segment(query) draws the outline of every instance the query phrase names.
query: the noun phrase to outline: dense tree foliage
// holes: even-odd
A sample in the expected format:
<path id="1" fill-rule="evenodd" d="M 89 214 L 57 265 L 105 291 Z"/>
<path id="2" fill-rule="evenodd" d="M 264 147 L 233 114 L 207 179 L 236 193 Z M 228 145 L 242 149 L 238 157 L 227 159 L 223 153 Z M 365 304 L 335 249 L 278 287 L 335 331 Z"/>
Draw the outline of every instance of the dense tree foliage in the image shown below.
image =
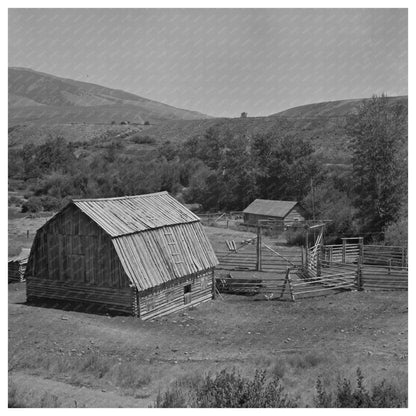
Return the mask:
<path id="1" fill-rule="evenodd" d="M 407 237 L 407 108 L 400 104 L 392 105 L 383 95 L 363 103 L 360 111 L 348 120 L 352 165 L 325 166 L 319 161 L 311 144 L 284 130 L 247 136 L 244 132 L 233 132 L 220 124 L 209 127 L 203 137 L 193 137 L 180 144 L 166 141 L 157 145 L 154 139 L 134 135 L 129 141 L 106 137 L 93 143 L 68 143 L 62 138 L 51 139 L 40 145 L 27 144 L 21 149 L 9 150 L 9 178 L 25 180 L 30 189 L 24 209 L 29 211 L 58 209 L 72 197 L 106 197 L 149 193 L 166 190 L 184 202 L 200 204 L 205 211 L 241 211 L 256 198 L 301 201 L 310 217 L 333 220 L 327 228 L 328 235 L 341 236 L 364 235 L 368 237 L 379 237 L 385 232 L 389 241 L 404 244 Z"/>
<path id="2" fill-rule="evenodd" d="M 403 204 L 407 204 L 407 108 L 401 104 L 391 105 L 384 95 L 363 103 L 359 112 L 349 119 L 348 131 L 351 138 L 351 148 L 353 153 L 354 203 L 357 209 L 357 217 L 361 230 L 373 233 L 380 232 L 389 224 L 398 220 L 400 210 Z"/>

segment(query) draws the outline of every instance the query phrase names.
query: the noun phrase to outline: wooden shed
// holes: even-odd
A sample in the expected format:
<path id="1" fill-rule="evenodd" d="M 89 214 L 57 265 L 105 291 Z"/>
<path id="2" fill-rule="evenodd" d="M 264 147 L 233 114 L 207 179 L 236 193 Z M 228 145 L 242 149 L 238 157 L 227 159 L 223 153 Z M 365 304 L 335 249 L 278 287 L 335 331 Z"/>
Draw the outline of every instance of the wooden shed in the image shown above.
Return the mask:
<path id="1" fill-rule="evenodd" d="M 116 198 L 75 200 L 71 202 L 38 230 L 31 251 L 26 271 L 28 301 L 48 299 L 100 305 L 111 310 L 130 313 L 143 319 L 164 315 L 211 299 L 213 292 L 214 267 L 219 264 L 198 217 L 165 192 L 151 194 Z"/>
<path id="2" fill-rule="evenodd" d="M 8 258 L 8 283 L 16 282 L 20 282 L 24 281 L 24 277 L 27 264 L 30 251 L 30 248 L 22 248 L 20 253 L 18 255 Z"/>
<path id="3" fill-rule="evenodd" d="M 250 225 L 257 225 L 259 220 L 266 220 L 281 221 L 283 226 L 287 226 L 292 225 L 297 222 L 301 222 L 305 220 L 305 211 L 297 201 L 287 201 L 273 200 L 255 199 L 243 212 L 244 223 Z"/>

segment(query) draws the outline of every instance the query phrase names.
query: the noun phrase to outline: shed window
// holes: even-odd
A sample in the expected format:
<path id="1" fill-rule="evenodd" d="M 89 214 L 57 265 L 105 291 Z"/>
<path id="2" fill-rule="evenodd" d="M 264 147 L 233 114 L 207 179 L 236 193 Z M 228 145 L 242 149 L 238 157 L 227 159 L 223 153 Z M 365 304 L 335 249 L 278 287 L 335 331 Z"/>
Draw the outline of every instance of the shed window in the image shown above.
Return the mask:
<path id="1" fill-rule="evenodd" d="M 191 284 L 187 284 L 189 285 L 184 286 L 184 304 L 188 304 L 191 303 L 192 299 L 192 288 Z"/>

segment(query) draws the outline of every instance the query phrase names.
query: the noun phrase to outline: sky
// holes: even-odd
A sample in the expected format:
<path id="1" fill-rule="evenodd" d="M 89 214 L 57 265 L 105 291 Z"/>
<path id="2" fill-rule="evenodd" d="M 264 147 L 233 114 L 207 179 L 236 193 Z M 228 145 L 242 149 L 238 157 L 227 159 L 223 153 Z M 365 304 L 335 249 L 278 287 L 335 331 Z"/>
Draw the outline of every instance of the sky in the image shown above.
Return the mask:
<path id="1" fill-rule="evenodd" d="M 250 116 L 266 116 L 295 106 L 325 101 L 368 97 L 385 93 L 390 96 L 408 95 L 408 20 L 407 9 L 9 9 L 8 66 L 25 67 L 59 76 L 120 89 L 177 107 L 201 112 L 213 116 L 238 117 L 243 110 Z"/>

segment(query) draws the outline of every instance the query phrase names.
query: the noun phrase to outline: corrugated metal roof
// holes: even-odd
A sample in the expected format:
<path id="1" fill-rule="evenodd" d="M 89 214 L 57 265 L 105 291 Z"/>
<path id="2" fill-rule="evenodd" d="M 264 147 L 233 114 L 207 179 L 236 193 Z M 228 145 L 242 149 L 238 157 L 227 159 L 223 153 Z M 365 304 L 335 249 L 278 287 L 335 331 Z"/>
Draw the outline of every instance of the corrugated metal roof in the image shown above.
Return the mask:
<path id="1" fill-rule="evenodd" d="M 199 221 L 198 217 L 166 192 L 157 193 L 135 196 L 130 196 L 115 198 L 89 199 L 76 199 L 72 202 L 111 236 L 114 237 L 166 226 L 178 224 L 189 223 Z"/>
<path id="2" fill-rule="evenodd" d="M 272 200 L 256 199 L 243 211 L 244 213 L 253 214 L 263 215 L 273 217 L 284 217 L 299 203 L 296 201 L 284 201 Z"/>
<path id="3" fill-rule="evenodd" d="M 174 225 L 169 227 L 158 228 L 141 233 L 130 234 L 112 239 L 113 244 L 126 273 L 139 291 L 148 289 L 181 277 L 204 271 L 217 265 L 218 261 L 210 243 L 204 231 L 200 222 L 194 222 Z"/>

